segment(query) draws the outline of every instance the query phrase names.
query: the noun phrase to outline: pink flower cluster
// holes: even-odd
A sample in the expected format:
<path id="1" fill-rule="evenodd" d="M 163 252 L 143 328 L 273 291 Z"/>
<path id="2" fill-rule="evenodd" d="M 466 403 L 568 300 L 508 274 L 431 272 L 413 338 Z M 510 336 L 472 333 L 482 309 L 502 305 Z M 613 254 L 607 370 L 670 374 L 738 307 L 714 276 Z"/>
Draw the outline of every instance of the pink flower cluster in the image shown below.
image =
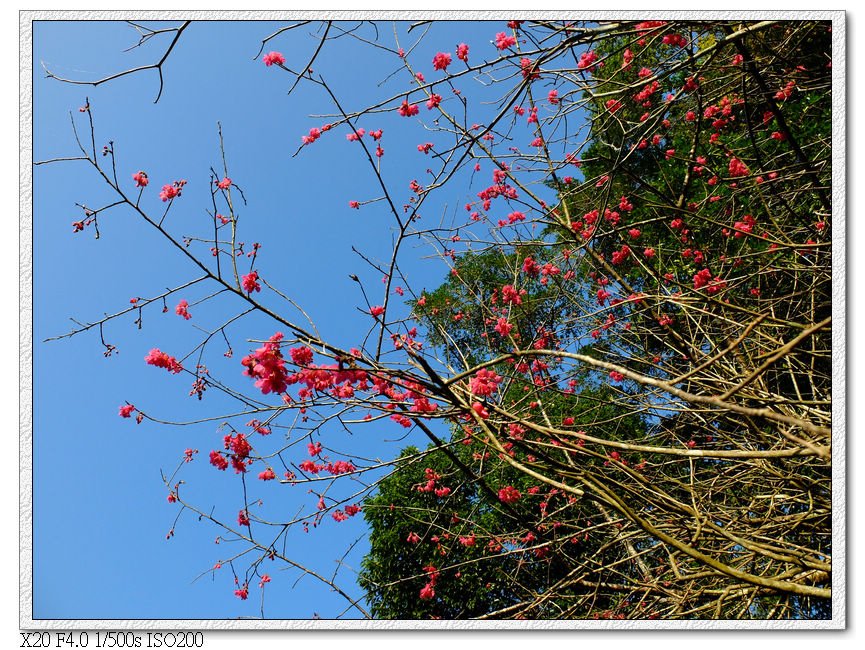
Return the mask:
<path id="1" fill-rule="evenodd" d="M 191 317 L 188 311 L 188 302 L 184 299 L 178 303 L 175 309 L 175 313 L 188 321 Z"/>
<path id="2" fill-rule="evenodd" d="M 481 419 L 485 420 L 489 418 L 489 412 L 483 404 L 479 402 L 474 402 L 472 405 L 472 409 Z"/>
<path id="3" fill-rule="evenodd" d="M 417 105 L 409 104 L 408 100 L 404 100 L 398 110 L 399 115 L 406 117 L 417 115 L 419 111 Z"/>
<path id="4" fill-rule="evenodd" d="M 470 381 L 470 388 L 473 393 L 480 396 L 487 396 L 491 395 L 498 389 L 498 385 L 502 382 L 502 377 L 498 375 L 492 370 L 480 369 Z"/>
<path id="5" fill-rule="evenodd" d="M 748 168 L 743 162 L 736 158 L 732 157 L 729 163 L 729 175 L 732 177 L 742 177 L 751 174 Z"/>
<path id="6" fill-rule="evenodd" d="M 244 374 L 255 379 L 255 386 L 259 388 L 263 394 L 276 393 L 284 393 L 288 386 L 284 359 L 281 352 L 280 343 L 283 337 L 282 332 L 277 332 L 261 347 L 243 359 L 241 363 L 246 367 Z"/>
<path id="7" fill-rule="evenodd" d="M 598 57 L 594 49 L 581 53 L 577 68 L 581 70 L 587 69 L 592 70 Z"/>
<path id="8" fill-rule="evenodd" d="M 281 53 L 276 51 L 272 51 L 264 55 L 262 60 L 266 66 L 281 65 L 285 63 L 285 57 Z"/>
<path id="9" fill-rule="evenodd" d="M 249 293 L 256 292 L 260 292 L 261 286 L 258 281 L 259 277 L 257 273 L 254 271 L 242 277 L 242 287 L 245 292 Z"/>
<path id="10" fill-rule="evenodd" d="M 156 348 L 153 348 L 145 358 L 147 364 L 166 369 L 170 372 L 174 374 L 180 373 L 183 369 L 174 357 L 172 357 Z"/>
<path id="11" fill-rule="evenodd" d="M 517 291 L 513 285 L 504 285 L 502 288 L 502 301 L 508 304 L 518 305 L 522 304 L 522 295 L 525 295 L 526 291 L 525 290 Z"/>
<path id="12" fill-rule="evenodd" d="M 540 73 L 536 64 L 531 58 L 523 57 L 520 62 L 522 77 L 532 80 L 540 78 Z"/>
<path id="13" fill-rule="evenodd" d="M 348 505 L 344 507 L 344 511 L 338 509 L 333 512 L 331 516 L 335 521 L 340 522 L 346 520 L 346 519 L 355 515 L 361 511 L 361 507 L 356 505 Z"/>
<path id="14" fill-rule="evenodd" d="M 513 329 L 513 325 L 508 322 L 506 318 L 500 317 L 498 320 L 494 329 L 498 333 L 503 337 L 509 335 L 512 329 Z"/>
<path id="15" fill-rule="evenodd" d="M 628 258 L 632 250 L 626 245 L 622 245 L 621 250 L 612 252 L 612 261 L 613 265 L 617 265 L 621 263 Z"/>
<path id="16" fill-rule="evenodd" d="M 505 32 L 500 32 L 496 34 L 495 43 L 496 47 L 500 50 L 504 50 L 515 45 L 516 45 L 516 39 L 514 36 L 506 34 Z"/>
<path id="17" fill-rule="evenodd" d="M 313 357 L 313 351 L 308 347 L 302 345 L 301 347 L 291 348 L 289 352 L 293 363 L 302 367 L 308 366 L 312 363 Z"/>
<path id="18" fill-rule="evenodd" d="M 225 458 L 220 452 L 214 450 L 210 452 L 210 463 L 218 469 L 222 471 L 226 470 L 228 466 L 228 462 Z"/>
<path id="19" fill-rule="evenodd" d="M 445 71 L 452 61 L 450 54 L 439 52 L 434 56 L 432 62 L 435 70 L 440 70 Z"/>
<path id="20" fill-rule="evenodd" d="M 498 491 L 498 499 L 504 503 L 509 504 L 515 503 L 520 500 L 522 495 L 514 486 L 505 486 Z"/>
<path id="21" fill-rule="evenodd" d="M 160 199 L 164 202 L 168 201 L 180 196 L 183 188 L 187 182 L 186 180 L 178 180 L 180 181 L 175 181 L 173 185 L 164 185 L 160 193 Z"/>
<path id="22" fill-rule="evenodd" d="M 430 600 L 435 598 L 435 593 L 434 588 L 439 578 L 439 573 L 436 567 L 430 565 L 430 566 L 423 567 L 424 572 L 429 576 L 429 582 L 419 591 L 419 598 L 422 600 Z"/>
<path id="23" fill-rule="evenodd" d="M 706 292 L 711 295 L 715 294 L 727 286 L 727 282 L 719 276 L 717 276 L 713 279 L 711 271 L 706 267 L 693 276 L 693 284 L 695 291 L 706 287 Z"/>
<path id="24" fill-rule="evenodd" d="M 321 137 L 322 131 L 318 128 L 314 127 L 310 129 L 308 135 L 301 136 L 302 144 L 304 145 L 308 145 L 312 143 Z"/>

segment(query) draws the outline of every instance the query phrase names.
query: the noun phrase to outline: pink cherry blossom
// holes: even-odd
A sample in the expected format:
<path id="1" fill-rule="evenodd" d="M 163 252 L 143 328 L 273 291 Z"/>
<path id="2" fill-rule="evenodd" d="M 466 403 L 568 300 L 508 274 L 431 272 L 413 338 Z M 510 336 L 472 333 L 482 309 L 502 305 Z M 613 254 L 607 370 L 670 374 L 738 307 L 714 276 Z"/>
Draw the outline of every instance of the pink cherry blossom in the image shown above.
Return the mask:
<path id="1" fill-rule="evenodd" d="M 285 63 L 285 57 L 281 53 L 276 51 L 272 51 L 264 55 L 262 59 L 266 66 L 281 65 Z"/>
<path id="2" fill-rule="evenodd" d="M 171 200 L 180 195 L 180 190 L 175 186 L 166 184 L 162 188 L 160 195 L 160 199 L 164 202 Z"/>
<path id="3" fill-rule="evenodd" d="M 505 486 L 498 491 L 499 500 L 504 503 L 511 504 L 520 500 L 522 495 L 514 486 Z"/>
<path id="4" fill-rule="evenodd" d="M 240 361 L 246 368 L 244 374 L 256 380 L 255 384 L 264 394 L 275 393 L 284 393 L 288 385 L 288 379 L 285 367 L 285 362 L 281 352 L 280 343 L 283 337 L 283 333 L 277 332 L 261 347 Z"/>
<path id="5" fill-rule="evenodd" d="M 261 292 L 261 286 L 258 281 L 259 277 L 257 273 L 254 271 L 242 277 L 242 286 L 244 291 L 249 294 L 253 292 Z"/>
<path id="6" fill-rule="evenodd" d="M 180 373 L 183 369 L 174 357 L 172 357 L 156 348 L 153 348 L 145 358 L 146 363 L 161 368 L 163 368 L 174 374 Z"/>
<path id="7" fill-rule="evenodd" d="M 517 44 L 514 36 L 508 35 L 504 32 L 500 32 L 496 34 L 495 43 L 496 47 L 500 50 L 504 50 Z"/>
<path id="8" fill-rule="evenodd" d="M 188 302 L 184 299 L 179 302 L 175 309 L 175 313 L 188 321 L 191 317 L 188 311 Z"/>
<path id="9" fill-rule="evenodd" d="M 399 106 L 398 112 L 401 116 L 406 117 L 417 115 L 419 111 L 417 105 L 409 104 L 408 100 L 404 100 L 400 107 Z"/>
<path id="10" fill-rule="evenodd" d="M 450 54 L 439 52 L 434 56 L 432 63 L 435 70 L 440 70 L 445 71 L 452 61 Z"/>

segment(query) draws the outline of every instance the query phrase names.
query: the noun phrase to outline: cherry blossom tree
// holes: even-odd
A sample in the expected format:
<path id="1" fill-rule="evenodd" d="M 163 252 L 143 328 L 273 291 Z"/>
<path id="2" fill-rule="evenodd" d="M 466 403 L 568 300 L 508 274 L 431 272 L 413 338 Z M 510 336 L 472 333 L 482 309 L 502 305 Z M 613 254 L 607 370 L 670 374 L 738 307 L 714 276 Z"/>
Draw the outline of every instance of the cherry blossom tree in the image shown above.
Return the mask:
<path id="1" fill-rule="evenodd" d="M 156 342 L 140 368 L 203 401 L 218 393 L 231 407 L 188 425 L 209 431 L 207 448 L 189 444 L 163 482 L 182 525 L 213 525 L 225 545 L 201 568 L 242 601 L 276 578 L 277 565 L 323 583 L 346 598 L 345 616 L 423 618 L 830 618 L 831 576 L 832 307 L 831 24 L 817 21 L 515 21 L 487 24 L 487 42 L 438 42 L 435 23 L 295 22 L 263 37 L 257 59 L 288 94 L 317 93 L 322 111 L 298 127 L 291 164 L 302 164 L 309 150 L 333 139 L 365 167 L 367 193 L 342 197 L 347 212 L 388 220 L 380 235 L 390 252 L 383 257 L 357 249 L 359 306 L 369 327 L 350 344 L 330 338 L 291 294 L 291 279 L 264 270 L 286 242 L 241 243 L 257 236 L 243 221 L 245 169 L 232 166 L 232 150 L 218 130 L 215 166 L 188 174 L 209 182 L 208 224 L 191 226 L 176 216 L 193 182 L 134 165 L 135 153 L 118 149 L 99 123 L 99 106 L 84 102 L 71 121 L 79 149 L 36 165 L 87 164 L 105 201 L 84 206 L 71 234 L 98 233 L 101 218 L 121 212 L 152 227 L 196 275 L 81 324 L 61 337 L 90 333 L 110 356 L 114 329 L 162 311 L 200 332 L 199 344 L 181 349 L 169 338 Z M 371 549 L 360 575 L 366 600 L 343 588 L 354 576 L 325 573 L 296 560 L 291 551 L 295 536 L 336 536 L 363 516 L 370 526 Z M 390 58 L 391 68 L 371 71 L 383 90 L 375 102 L 357 106 L 317 70 L 332 49 L 343 42 Z M 60 82 L 97 85 L 158 72 L 157 102 L 175 82 L 163 67 L 190 26 L 188 22 L 140 31 L 143 45 L 160 33 L 169 41 L 154 63 L 93 81 L 53 77 Z M 204 481 L 235 482 L 240 509 L 187 498 L 189 466 L 210 463 Z M 147 427 L 164 426 L 158 404 L 142 404 L 131 394 L 118 415 Z M 387 164 L 395 149 L 408 149 L 428 165 L 425 176 L 405 176 Z M 412 443 L 367 455 L 356 441 L 405 437 Z M 415 279 L 426 266 L 443 283 L 432 289 Z"/>

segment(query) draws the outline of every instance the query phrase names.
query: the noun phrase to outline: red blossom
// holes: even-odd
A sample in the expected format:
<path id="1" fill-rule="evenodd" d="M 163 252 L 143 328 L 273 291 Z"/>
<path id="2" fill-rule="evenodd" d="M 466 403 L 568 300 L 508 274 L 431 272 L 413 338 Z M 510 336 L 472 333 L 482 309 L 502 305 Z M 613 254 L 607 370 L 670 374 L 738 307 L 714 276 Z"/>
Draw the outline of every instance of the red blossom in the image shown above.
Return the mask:
<path id="1" fill-rule="evenodd" d="M 188 302 L 184 299 L 178 303 L 175 309 L 175 313 L 188 321 L 191 317 L 188 311 Z"/>
<path id="2" fill-rule="evenodd" d="M 514 486 L 505 486 L 498 491 L 498 499 L 504 503 L 509 504 L 515 503 L 520 500 L 522 495 Z"/>
<path id="3" fill-rule="evenodd" d="M 498 333 L 503 337 L 509 335 L 513 327 L 507 320 L 507 319 L 502 317 L 498 319 L 497 323 L 494 329 Z"/>
<path id="4" fill-rule="evenodd" d="M 284 393 L 287 388 L 288 382 L 284 362 L 279 343 L 283 337 L 282 333 L 277 332 L 263 346 L 244 358 L 241 362 L 246 368 L 244 374 L 256 380 L 255 384 L 264 394 L 275 393 Z"/>
<path id="5" fill-rule="evenodd" d="M 210 463 L 218 469 L 223 471 L 227 469 L 228 465 L 228 462 L 223 455 L 219 452 L 214 450 L 210 452 Z"/>
<path id="6" fill-rule="evenodd" d="M 538 79 L 540 75 L 537 65 L 533 60 L 523 56 L 520 61 L 522 76 L 531 80 Z"/>
<path id="7" fill-rule="evenodd" d="M 496 47 L 500 50 L 504 50 L 515 45 L 516 45 L 516 39 L 514 36 L 506 34 L 505 32 L 500 32 L 496 34 L 495 43 Z"/>
<path id="8" fill-rule="evenodd" d="M 261 286 L 258 281 L 259 277 L 257 273 L 254 271 L 242 277 L 242 287 L 245 292 L 249 294 L 253 292 L 261 292 Z"/>
<path id="9" fill-rule="evenodd" d="M 452 60 L 450 54 L 439 52 L 433 57 L 432 63 L 435 70 L 441 70 L 445 71 L 450 64 Z"/>
<path id="10" fill-rule="evenodd" d="M 470 387 L 473 393 L 480 396 L 488 396 L 492 394 L 497 390 L 498 386 L 502 381 L 502 377 L 498 375 L 492 370 L 480 369 L 471 380 Z"/>
<path id="11" fill-rule="evenodd" d="M 743 162 L 736 158 L 732 157 L 729 163 L 729 174 L 732 178 L 746 176 L 750 174 L 750 172 L 748 168 Z"/>
<path id="12" fill-rule="evenodd" d="M 408 104 L 408 100 L 404 100 L 400 107 L 399 106 L 398 112 L 401 116 L 406 117 L 417 115 L 419 111 L 417 105 Z"/>
<path id="13" fill-rule="evenodd" d="M 248 517 L 248 514 L 246 510 L 240 510 L 238 514 L 237 520 L 239 525 L 244 526 L 250 526 L 250 521 Z"/>
<path id="14" fill-rule="evenodd" d="M 577 68 L 583 70 L 585 69 L 592 70 L 597 59 L 597 54 L 592 50 L 581 53 Z"/>
<path id="15" fill-rule="evenodd" d="M 321 135 L 321 130 L 314 127 L 309 130 L 309 134 L 301 137 L 303 145 L 307 145 L 312 143 L 319 139 Z"/>
<path id="16" fill-rule="evenodd" d="M 180 194 L 180 190 L 176 186 L 165 184 L 160 193 L 160 197 L 163 202 L 165 202 L 173 199 Z"/>
<path id="17" fill-rule="evenodd" d="M 478 402 L 474 402 L 472 405 L 472 408 L 479 417 L 484 420 L 489 418 L 489 413 L 482 403 Z"/>
<path id="18" fill-rule="evenodd" d="M 441 102 L 443 98 L 439 95 L 434 93 L 430 95 L 430 96 L 426 103 L 428 110 L 431 110 L 437 107 Z"/>
<path id="19" fill-rule="evenodd" d="M 264 55 L 262 60 L 266 66 L 281 65 L 285 63 L 285 57 L 281 53 L 276 51 L 272 51 Z"/>
<path id="20" fill-rule="evenodd" d="M 153 348 L 145 358 L 146 363 L 161 368 L 163 368 L 174 374 L 180 373 L 183 369 L 174 357 L 172 357 L 156 348 Z"/>
<path id="21" fill-rule="evenodd" d="M 308 347 L 302 346 L 304 347 L 299 347 L 290 349 L 289 352 L 293 363 L 299 366 L 309 366 L 313 360 L 313 351 Z"/>

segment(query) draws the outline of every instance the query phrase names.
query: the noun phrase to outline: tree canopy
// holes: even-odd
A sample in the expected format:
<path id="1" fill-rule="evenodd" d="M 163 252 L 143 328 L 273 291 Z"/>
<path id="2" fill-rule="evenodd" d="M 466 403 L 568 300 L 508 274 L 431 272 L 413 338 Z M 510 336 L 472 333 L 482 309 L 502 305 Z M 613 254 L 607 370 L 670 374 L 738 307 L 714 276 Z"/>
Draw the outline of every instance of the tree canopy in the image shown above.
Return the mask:
<path id="1" fill-rule="evenodd" d="M 382 619 L 818 619 L 832 616 L 832 188 L 832 35 L 829 21 L 682 20 L 578 22 L 516 20 L 490 27 L 490 43 L 436 43 L 434 26 L 419 22 L 387 35 L 374 24 L 327 21 L 316 27 L 309 64 L 262 45 L 261 59 L 293 93 L 314 89 L 332 110 L 301 136 L 294 156 L 338 139 L 363 166 L 365 195 L 345 196 L 346 209 L 388 220 L 377 255 L 355 250 L 364 273 L 349 275 L 360 291 L 366 333 L 352 328 L 353 344 L 327 336 L 280 283 L 280 264 L 264 261 L 285 248 L 242 244 L 244 194 L 230 175 L 220 130 L 221 171 L 211 168 L 207 230 L 190 235 L 173 221 L 187 181 L 164 184 L 156 210 L 146 206 L 147 172 L 118 181 L 113 143 L 97 149 L 96 111 L 87 104 L 73 122 L 81 156 L 117 199 L 102 209 L 87 208 L 75 231 L 96 227 L 102 211 L 123 208 L 159 232 L 215 291 L 201 300 L 232 299 L 231 315 L 185 357 L 153 348 L 145 363 L 193 381 L 191 396 L 218 392 L 233 406 L 217 415 L 220 438 L 202 454 L 219 480 L 236 474 L 244 505 L 227 518 L 186 498 L 185 462 L 164 480 L 171 502 L 214 524 L 245 550 L 230 559 L 236 597 L 245 600 L 268 560 L 311 576 L 344 596 L 353 615 Z M 291 558 L 289 535 L 322 534 L 361 513 L 369 528 L 369 547 L 358 576 L 362 599 Z M 381 97 L 360 106 L 335 92 L 316 60 L 346 42 L 373 50 L 398 70 L 381 81 Z M 258 317 L 232 366 L 209 370 L 210 340 L 229 340 L 226 330 L 249 313 Z M 389 148 L 407 147 L 428 165 L 424 173 L 387 167 Z M 294 494 L 275 507 L 257 495 L 270 480 Z M 166 294 L 134 302 L 138 313 L 190 287 L 180 282 Z M 119 414 L 142 422 L 161 419 L 127 402 Z M 415 280 L 423 263 L 436 264 L 432 290 Z M 368 441 L 371 435 L 400 443 L 391 457 Z M 118 314 L 77 328 L 102 332 Z M 189 321 L 190 304 L 183 299 L 174 312 Z"/>

